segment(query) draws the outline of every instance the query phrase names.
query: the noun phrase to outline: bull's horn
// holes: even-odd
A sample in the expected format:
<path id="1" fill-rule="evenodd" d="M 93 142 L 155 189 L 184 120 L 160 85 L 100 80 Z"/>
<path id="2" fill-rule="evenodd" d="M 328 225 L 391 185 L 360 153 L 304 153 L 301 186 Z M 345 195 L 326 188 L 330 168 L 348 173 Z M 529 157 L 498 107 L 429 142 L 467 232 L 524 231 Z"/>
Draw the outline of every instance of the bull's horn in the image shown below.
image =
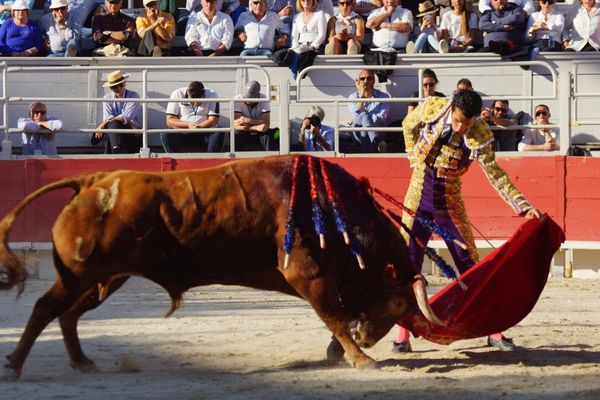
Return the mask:
<path id="1" fill-rule="evenodd" d="M 428 299 L 426 289 L 426 285 L 425 278 L 420 274 L 415 276 L 415 279 L 412 286 L 414 291 L 418 306 L 420 310 L 427 320 L 434 324 L 441 326 L 446 326 L 446 324 L 439 319 L 435 314 L 431 308 Z"/>
<path id="2" fill-rule="evenodd" d="M 325 235 L 323 234 L 319 234 L 320 244 L 321 249 L 325 249 L 326 248 L 326 244 Z"/>

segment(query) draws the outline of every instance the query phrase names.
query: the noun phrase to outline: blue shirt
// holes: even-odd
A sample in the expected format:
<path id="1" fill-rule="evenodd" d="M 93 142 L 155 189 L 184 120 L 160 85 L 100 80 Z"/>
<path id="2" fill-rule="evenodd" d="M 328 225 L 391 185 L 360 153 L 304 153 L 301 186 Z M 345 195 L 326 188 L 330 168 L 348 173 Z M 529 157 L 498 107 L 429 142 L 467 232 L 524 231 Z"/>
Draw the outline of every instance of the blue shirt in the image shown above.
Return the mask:
<path id="1" fill-rule="evenodd" d="M 304 151 L 326 151 L 323 147 L 314 137 L 313 133 L 311 129 L 305 129 L 303 133 L 304 139 Z M 333 128 L 325 125 L 321 125 L 320 130 L 321 135 L 324 140 L 329 144 L 330 151 L 334 151 L 334 135 Z"/>
<path id="2" fill-rule="evenodd" d="M 384 102 L 383 103 L 377 102 L 365 102 L 365 111 L 368 115 L 369 119 L 373 126 L 386 126 L 388 122 L 390 111 L 390 103 Z M 348 107 L 352 118 L 354 121 L 361 112 L 356 103 L 349 103 Z M 388 98 L 390 96 L 374 88 L 373 98 Z M 349 99 L 359 99 L 359 95 L 357 91 L 349 95 Z"/>
<path id="3" fill-rule="evenodd" d="M 142 110 L 141 103 L 135 102 L 114 102 L 108 101 L 103 103 L 103 121 L 122 116 L 124 117 L 124 123 L 127 124 L 133 123 L 138 128 L 142 126 Z M 122 98 L 140 98 L 139 93 L 126 89 L 125 94 Z M 111 91 L 104 96 L 105 99 L 116 99 L 115 94 Z"/>
<path id="4" fill-rule="evenodd" d="M 10 55 L 15 52 L 21 52 L 34 47 L 38 49 L 40 55 L 44 55 L 43 37 L 38 25 L 29 19 L 26 26 L 19 26 L 15 24 L 12 18 L 3 23 L 0 27 L 0 48 L 2 52 L 7 55 Z"/>

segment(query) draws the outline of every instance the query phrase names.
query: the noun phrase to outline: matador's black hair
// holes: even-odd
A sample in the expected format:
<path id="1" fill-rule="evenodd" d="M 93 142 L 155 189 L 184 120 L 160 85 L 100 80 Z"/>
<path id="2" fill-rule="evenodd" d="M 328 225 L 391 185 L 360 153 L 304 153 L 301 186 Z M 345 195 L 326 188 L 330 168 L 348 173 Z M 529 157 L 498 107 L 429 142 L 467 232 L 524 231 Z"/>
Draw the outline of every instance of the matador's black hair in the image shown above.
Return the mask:
<path id="1" fill-rule="evenodd" d="M 453 108 L 457 108 L 461 110 L 465 117 L 470 118 L 480 114 L 482 107 L 482 100 L 480 96 L 477 92 L 470 90 L 459 90 L 455 92 L 452 100 L 452 104 Z"/>

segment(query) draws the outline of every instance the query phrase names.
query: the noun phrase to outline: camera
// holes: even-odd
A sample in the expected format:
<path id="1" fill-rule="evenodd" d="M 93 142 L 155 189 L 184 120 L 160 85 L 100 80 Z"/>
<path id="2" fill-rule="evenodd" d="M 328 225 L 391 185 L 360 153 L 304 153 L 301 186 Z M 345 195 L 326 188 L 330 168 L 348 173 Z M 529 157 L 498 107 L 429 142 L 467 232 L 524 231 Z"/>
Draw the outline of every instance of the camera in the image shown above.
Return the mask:
<path id="1" fill-rule="evenodd" d="M 308 119 L 311 125 L 312 126 L 316 127 L 320 127 L 321 125 L 321 121 L 319 117 L 315 115 L 312 116 L 308 118 Z"/>

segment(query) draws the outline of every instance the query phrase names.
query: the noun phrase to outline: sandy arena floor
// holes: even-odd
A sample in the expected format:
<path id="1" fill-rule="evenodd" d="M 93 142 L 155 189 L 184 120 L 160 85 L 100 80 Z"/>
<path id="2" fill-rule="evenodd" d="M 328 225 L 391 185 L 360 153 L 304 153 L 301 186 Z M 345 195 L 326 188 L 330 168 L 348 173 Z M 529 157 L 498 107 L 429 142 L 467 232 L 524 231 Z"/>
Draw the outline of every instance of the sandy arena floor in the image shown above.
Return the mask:
<path id="1" fill-rule="evenodd" d="M 97 310 L 88 313 L 80 324 L 80 335 L 84 349 L 104 372 L 84 375 L 69 368 L 58 325 L 52 323 L 37 341 L 26 363 L 21 381 L 0 383 L 3 399 L 253 399 L 497 399 L 600 399 L 600 280 L 561 279 L 552 278 L 533 312 L 517 326 L 506 332 L 521 347 L 514 353 L 501 353 L 484 346 L 485 339 L 469 340 L 442 347 L 419 339 L 413 342 L 413 353 L 405 355 L 392 354 L 389 349 L 396 329 L 367 353 L 380 362 L 380 370 L 356 370 L 344 365 L 326 367 L 323 362 L 330 334 L 306 303 L 292 297 L 242 288 L 216 286 L 196 289 L 188 293 L 183 306 L 173 317 L 163 319 L 170 303 L 165 292 L 148 281 L 132 280 Z M 13 350 L 36 299 L 51 285 L 49 281 L 30 281 L 23 296 L 15 302 L 15 291 L 0 293 L 0 355 L 7 355 Z"/>

